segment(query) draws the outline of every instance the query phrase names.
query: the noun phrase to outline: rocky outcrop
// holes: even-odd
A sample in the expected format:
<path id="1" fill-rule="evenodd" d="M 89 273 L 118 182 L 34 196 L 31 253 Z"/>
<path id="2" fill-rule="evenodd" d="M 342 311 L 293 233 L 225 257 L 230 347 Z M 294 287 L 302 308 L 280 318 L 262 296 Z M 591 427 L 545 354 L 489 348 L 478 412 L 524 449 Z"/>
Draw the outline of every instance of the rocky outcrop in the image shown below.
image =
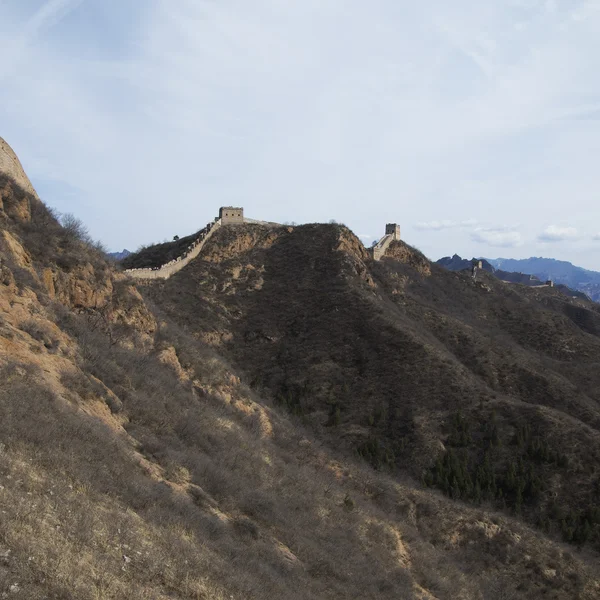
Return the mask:
<path id="1" fill-rule="evenodd" d="M 207 245 L 204 250 L 202 258 L 207 261 L 214 263 L 219 263 L 228 260 L 252 250 L 269 249 L 281 236 L 293 231 L 293 227 L 272 227 L 260 225 L 242 225 L 240 226 L 222 228 L 218 234 L 217 243 L 212 243 Z"/>
<path id="2" fill-rule="evenodd" d="M 367 263 L 370 257 L 369 253 L 357 236 L 348 229 L 344 227 L 339 232 L 338 242 L 335 249 L 343 254 L 345 265 L 349 268 L 348 271 L 351 276 L 357 277 L 365 283 L 371 288 L 375 288 L 375 284 L 368 268 Z"/>
<path id="3" fill-rule="evenodd" d="M 13 179 L 20 187 L 28 193 L 39 199 L 37 194 L 25 172 L 16 154 L 5 140 L 0 137 L 0 173 L 2 173 Z"/>
<path id="4" fill-rule="evenodd" d="M 431 263 L 423 254 L 401 241 L 393 241 L 386 250 L 385 257 L 393 259 L 408 265 L 424 276 L 431 276 Z"/>
<path id="5" fill-rule="evenodd" d="M 37 194 L 25 172 L 18 158 L 12 148 L 0 137 L 0 215 L 4 214 L 9 217 L 19 221 L 29 221 L 31 217 L 31 200 L 39 201 Z"/>

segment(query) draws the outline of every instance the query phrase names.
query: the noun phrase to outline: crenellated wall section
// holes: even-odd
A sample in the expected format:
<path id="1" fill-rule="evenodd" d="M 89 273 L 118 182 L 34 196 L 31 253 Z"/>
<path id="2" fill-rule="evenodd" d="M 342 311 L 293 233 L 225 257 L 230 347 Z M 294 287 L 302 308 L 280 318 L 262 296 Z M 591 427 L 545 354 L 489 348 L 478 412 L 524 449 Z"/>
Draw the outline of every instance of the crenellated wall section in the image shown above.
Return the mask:
<path id="1" fill-rule="evenodd" d="M 125 270 L 126 274 L 136 279 L 145 280 L 167 279 L 182 269 L 199 255 L 208 239 L 222 226 L 239 225 L 246 223 L 251 224 L 257 224 L 274 227 L 280 225 L 276 223 L 255 220 L 245 218 L 243 214 L 243 208 L 231 207 L 221 207 L 219 212 L 220 216 L 204 228 L 196 239 L 182 256 L 158 268 L 147 268 L 131 269 Z"/>
<path id="2" fill-rule="evenodd" d="M 182 269 L 194 259 L 198 256 L 207 241 L 221 226 L 220 219 L 209 224 L 205 229 L 201 231 L 199 236 L 192 244 L 184 255 L 156 269 L 149 268 L 131 269 L 125 270 L 126 274 L 134 278 L 147 280 L 158 279 L 167 279 Z"/>

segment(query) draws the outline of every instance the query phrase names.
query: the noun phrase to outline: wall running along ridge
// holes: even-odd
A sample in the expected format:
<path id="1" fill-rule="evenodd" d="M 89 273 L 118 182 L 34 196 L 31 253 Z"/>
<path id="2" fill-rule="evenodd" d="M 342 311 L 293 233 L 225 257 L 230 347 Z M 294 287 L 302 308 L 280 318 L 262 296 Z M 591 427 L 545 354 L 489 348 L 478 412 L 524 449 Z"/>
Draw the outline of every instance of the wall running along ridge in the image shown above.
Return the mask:
<path id="1" fill-rule="evenodd" d="M 124 270 L 126 274 L 137 279 L 167 279 L 182 269 L 200 253 L 206 241 L 211 237 L 213 233 L 223 225 L 220 218 L 208 225 L 208 231 L 204 238 L 198 238 L 193 244 L 192 248 L 188 254 L 180 257 L 164 265 L 158 269 L 146 268 Z M 258 224 L 271 227 L 276 227 L 281 226 L 276 223 L 244 218 L 243 223 Z M 229 224 L 235 224 L 230 222 Z"/>
<path id="2" fill-rule="evenodd" d="M 387 249 L 393 240 L 394 240 L 395 236 L 390 234 L 387 234 L 380 239 L 376 246 L 373 247 L 373 260 L 378 261 L 384 256 Z"/>
<path id="3" fill-rule="evenodd" d="M 124 270 L 126 274 L 137 279 L 167 279 L 174 274 L 181 270 L 199 254 L 207 240 L 211 237 L 213 233 L 221 227 L 221 221 L 217 220 L 209 225 L 209 229 L 204 238 L 196 240 L 190 252 L 186 255 L 173 260 L 158 269 L 146 268 Z"/>
<path id="4" fill-rule="evenodd" d="M 207 226 L 208 231 L 204 237 L 200 237 L 192 244 L 192 248 L 188 253 L 173 260 L 157 269 L 149 268 L 131 269 L 125 270 L 126 274 L 136 279 L 144 279 L 148 280 L 163 279 L 167 279 L 182 269 L 194 259 L 198 256 L 207 240 L 211 237 L 214 232 L 222 226 L 222 219 L 217 219 Z M 377 262 L 383 257 L 391 242 L 400 239 L 400 228 L 394 224 L 388 224 L 386 227 L 386 233 L 372 249 L 373 259 Z M 271 226 L 279 226 L 275 223 L 242 218 L 241 222 Z M 226 208 L 221 208 L 221 215 Z M 235 221 L 229 224 L 233 224 L 237 221 Z"/>

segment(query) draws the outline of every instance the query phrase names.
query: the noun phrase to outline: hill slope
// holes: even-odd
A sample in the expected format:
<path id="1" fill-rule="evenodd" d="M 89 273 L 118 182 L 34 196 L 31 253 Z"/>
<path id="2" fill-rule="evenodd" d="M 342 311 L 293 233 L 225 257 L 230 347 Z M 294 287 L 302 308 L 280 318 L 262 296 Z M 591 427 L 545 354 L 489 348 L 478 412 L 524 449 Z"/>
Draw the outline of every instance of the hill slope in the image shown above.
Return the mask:
<path id="1" fill-rule="evenodd" d="M 466 290 L 446 318 L 465 322 L 484 290 L 452 274 L 437 284 L 437 270 L 411 249 L 397 243 L 384 263 L 373 266 L 355 237 L 344 229 L 322 225 L 295 229 L 225 228 L 201 256 L 165 284 L 136 288 L 79 235 L 77 227 L 63 228 L 38 199 L 6 174 L 0 185 L 0 504 L 0 595 L 28 598 L 102 599 L 397 598 L 411 599 L 597 598 L 600 590 L 596 551 L 589 545 L 581 552 L 487 504 L 477 507 L 458 502 L 401 475 L 426 465 L 433 451 L 439 450 L 444 405 L 433 393 L 444 387 L 428 378 L 438 373 L 453 386 L 453 370 L 460 372 L 459 390 L 451 390 L 450 399 L 471 412 L 474 391 L 487 398 L 489 385 L 474 372 L 470 358 L 462 363 L 435 328 L 424 334 L 416 315 L 426 321 L 459 290 Z M 400 430 L 408 441 L 392 472 L 377 471 L 349 451 L 371 434 L 388 446 Z M 373 398 L 362 396 L 364 407 L 350 396 L 356 389 L 389 394 L 374 399 L 406 413 L 403 419 L 372 412 Z M 591 332 L 597 324 L 585 306 L 570 304 L 574 319 Z M 541 302 L 558 321 L 563 299 L 531 297 L 533 314 Z M 554 408 L 551 417 L 565 421 L 580 436 L 580 419 Z M 577 333 L 580 346 L 558 347 L 557 352 L 577 351 L 585 361 L 587 347 Z M 517 400 L 497 396 L 496 405 L 508 411 Z M 542 403 L 520 404 L 519 410 L 544 411 Z M 348 403 L 333 411 L 339 394 L 348 392 Z M 297 393 L 306 379 L 312 396 Z M 572 413 L 584 408 L 578 395 Z M 415 366 L 421 378 L 409 384 Z M 351 424 L 363 412 L 368 422 Z M 422 460 L 416 455 L 418 447 L 428 452 Z M 345 378 L 358 373 L 346 389 Z M 168 313 L 178 308 L 177 322 Z"/>
<path id="2" fill-rule="evenodd" d="M 184 328 L 224 353 L 258 391 L 299 415 L 335 447 L 358 452 L 379 468 L 386 465 L 394 472 L 408 472 L 453 496 L 478 503 L 485 499 L 510 510 L 564 538 L 600 541 L 595 503 L 600 486 L 600 306 L 566 297 L 557 289 L 508 286 L 485 272 L 476 279 L 432 265 L 421 255 L 401 242 L 393 244 L 382 263 L 373 263 L 357 238 L 344 227 L 325 225 L 270 229 L 252 225 L 218 231 L 201 258 L 168 281 L 148 288 L 149 297 Z"/>

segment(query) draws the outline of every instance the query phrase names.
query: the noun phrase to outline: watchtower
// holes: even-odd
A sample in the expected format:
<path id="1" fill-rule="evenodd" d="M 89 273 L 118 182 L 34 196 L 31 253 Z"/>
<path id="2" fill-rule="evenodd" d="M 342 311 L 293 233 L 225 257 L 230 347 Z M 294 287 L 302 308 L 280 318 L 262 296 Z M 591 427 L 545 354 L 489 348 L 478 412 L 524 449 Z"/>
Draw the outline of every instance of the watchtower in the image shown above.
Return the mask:
<path id="1" fill-rule="evenodd" d="M 222 225 L 235 224 L 243 224 L 244 222 L 243 207 L 221 207 L 219 210 L 219 216 Z"/>
<path id="2" fill-rule="evenodd" d="M 394 240 L 398 241 L 401 239 L 400 232 L 400 226 L 397 224 L 386 224 L 386 235 L 392 235 Z"/>

